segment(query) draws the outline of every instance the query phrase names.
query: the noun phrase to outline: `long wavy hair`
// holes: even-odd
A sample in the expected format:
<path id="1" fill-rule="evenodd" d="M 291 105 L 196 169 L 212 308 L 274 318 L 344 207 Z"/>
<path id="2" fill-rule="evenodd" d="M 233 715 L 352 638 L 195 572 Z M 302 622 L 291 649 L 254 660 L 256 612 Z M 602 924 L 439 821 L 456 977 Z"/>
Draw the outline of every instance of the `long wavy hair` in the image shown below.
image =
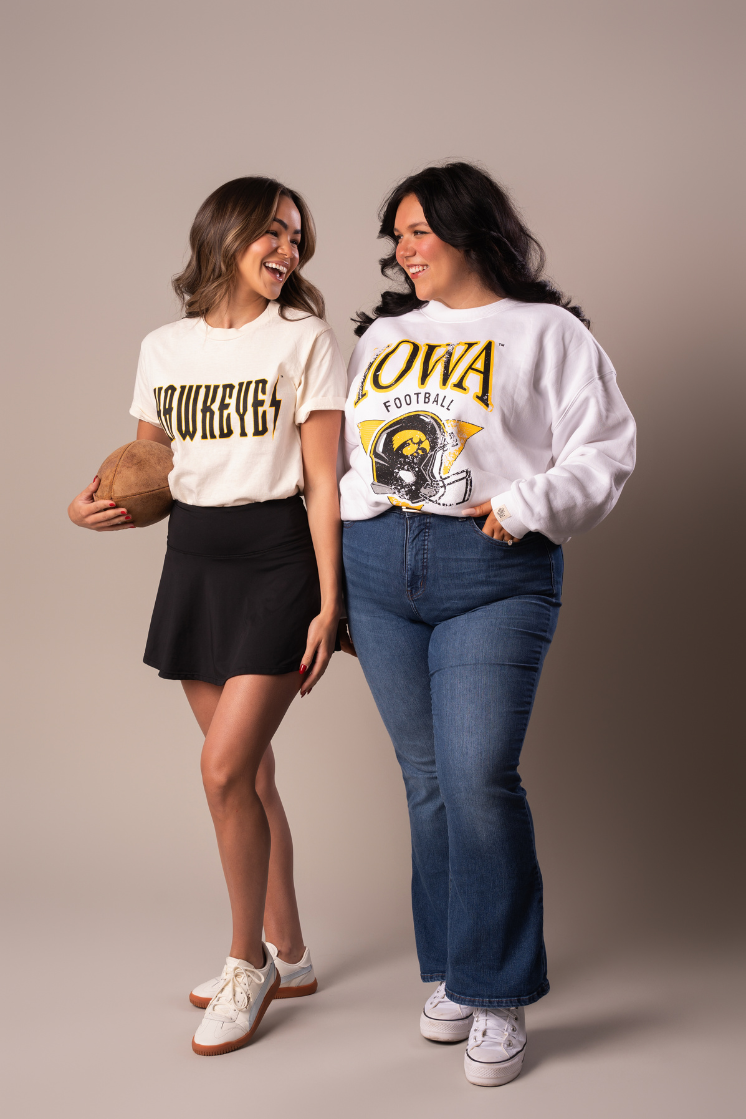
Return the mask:
<path id="1" fill-rule="evenodd" d="M 326 315 L 322 293 L 301 274 L 302 267 L 314 256 L 316 242 L 315 226 L 309 209 L 302 196 L 274 179 L 257 176 L 236 178 L 220 186 L 201 205 L 190 231 L 191 257 L 184 270 L 173 278 L 172 283 L 187 318 L 204 317 L 229 296 L 236 282 L 238 259 L 247 247 L 266 233 L 275 215 L 280 197 L 284 195 L 292 201 L 301 215 L 301 234 L 298 265 L 283 284 L 277 300 L 282 315 L 284 308 L 293 308 L 321 318 Z"/>
<path id="2" fill-rule="evenodd" d="M 540 244 L 524 224 L 506 191 L 483 170 L 468 162 L 454 162 L 429 167 L 405 179 L 390 192 L 379 210 L 379 237 L 390 239 L 392 251 L 380 261 L 382 275 L 388 279 L 403 282 L 403 288 L 385 290 L 372 315 L 360 311 L 354 319 L 356 335 L 361 336 L 376 318 L 398 316 L 423 306 L 426 301 L 417 298 L 414 283 L 396 259 L 395 220 L 398 207 L 406 196 L 414 194 L 420 203 L 429 226 L 440 239 L 463 252 L 467 260 L 488 287 L 498 295 L 532 303 L 548 303 L 564 307 L 589 327 L 589 322 L 582 310 L 543 276 L 545 254 Z"/>

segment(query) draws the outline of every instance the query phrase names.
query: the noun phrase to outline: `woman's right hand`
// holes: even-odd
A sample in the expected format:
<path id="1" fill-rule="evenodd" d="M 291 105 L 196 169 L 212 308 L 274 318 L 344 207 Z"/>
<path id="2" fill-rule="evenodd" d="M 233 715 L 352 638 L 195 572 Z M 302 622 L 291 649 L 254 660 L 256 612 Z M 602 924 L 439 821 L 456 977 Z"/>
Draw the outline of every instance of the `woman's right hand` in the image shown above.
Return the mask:
<path id="1" fill-rule="evenodd" d="M 94 496 L 100 485 L 100 480 L 97 475 L 91 484 L 84 489 L 68 506 L 68 515 L 73 524 L 99 532 L 117 531 L 136 527 L 131 523 L 131 517 L 127 514 L 127 510 L 119 507 L 114 502 L 98 500 Z"/>

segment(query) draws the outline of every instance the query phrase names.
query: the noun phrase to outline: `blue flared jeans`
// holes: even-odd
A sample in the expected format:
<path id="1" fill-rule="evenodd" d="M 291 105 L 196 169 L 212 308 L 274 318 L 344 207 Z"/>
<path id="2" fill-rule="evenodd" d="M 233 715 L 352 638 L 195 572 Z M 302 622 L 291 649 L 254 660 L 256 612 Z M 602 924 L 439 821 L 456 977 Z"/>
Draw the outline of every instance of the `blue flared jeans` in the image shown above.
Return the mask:
<path id="1" fill-rule="evenodd" d="M 543 935 L 542 881 L 536 854 L 532 818 L 517 768 L 542 666 L 555 629 L 560 603 L 563 566 L 562 549 L 535 532 L 510 546 L 481 532 L 485 520 L 416 513 L 394 508 L 372 519 L 344 523 L 343 545 L 349 627 L 360 662 L 401 765 L 406 789 L 412 840 L 412 901 L 416 940 L 422 980 L 446 982 L 446 995 L 461 1004 L 487 1007 L 528 1005 L 549 991 Z"/>

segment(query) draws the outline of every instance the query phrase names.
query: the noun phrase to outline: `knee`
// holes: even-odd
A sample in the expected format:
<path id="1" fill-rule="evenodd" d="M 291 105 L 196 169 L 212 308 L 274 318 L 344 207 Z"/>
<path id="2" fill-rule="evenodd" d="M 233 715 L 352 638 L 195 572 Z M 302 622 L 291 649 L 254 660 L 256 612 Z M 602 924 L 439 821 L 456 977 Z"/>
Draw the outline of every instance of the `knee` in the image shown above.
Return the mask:
<path id="1" fill-rule="evenodd" d="M 490 821 L 505 820 L 521 820 L 526 812 L 526 795 L 519 779 L 507 775 L 499 777 L 494 776 L 479 783 L 466 782 L 462 785 L 447 788 L 444 795 L 449 819 L 461 820 L 476 828 Z"/>
<path id="2" fill-rule="evenodd" d="M 443 798 L 435 766 L 415 766 L 402 764 L 402 771 L 405 787 L 408 807 L 410 812 L 442 806 Z"/>
<path id="3" fill-rule="evenodd" d="M 227 805 L 239 790 L 242 794 L 246 783 L 245 774 L 230 764 L 216 760 L 203 760 L 201 768 L 203 784 L 211 809 Z"/>

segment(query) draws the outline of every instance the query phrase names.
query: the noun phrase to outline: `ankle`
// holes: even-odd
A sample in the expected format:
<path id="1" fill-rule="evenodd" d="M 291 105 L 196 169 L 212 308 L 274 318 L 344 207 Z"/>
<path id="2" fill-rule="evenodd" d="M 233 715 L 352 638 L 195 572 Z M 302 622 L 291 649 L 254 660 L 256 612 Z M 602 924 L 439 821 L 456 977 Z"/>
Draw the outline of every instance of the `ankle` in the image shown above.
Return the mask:
<path id="1" fill-rule="evenodd" d="M 263 945 L 260 941 L 259 946 L 237 943 L 235 942 L 231 944 L 230 955 L 233 959 L 244 960 L 253 966 L 260 969 L 264 968 L 271 957 L 268 951 L 265 956 Z"/>
<path id="2" fill-rule="evenodd" d="M 305 953 L 306 948 L 302 941 L 298 942 L 282 941 L 279 943 L 275 943 L 277 954 L 280 960 L 285 963 L 294 964 L 299 963 Z"/>

